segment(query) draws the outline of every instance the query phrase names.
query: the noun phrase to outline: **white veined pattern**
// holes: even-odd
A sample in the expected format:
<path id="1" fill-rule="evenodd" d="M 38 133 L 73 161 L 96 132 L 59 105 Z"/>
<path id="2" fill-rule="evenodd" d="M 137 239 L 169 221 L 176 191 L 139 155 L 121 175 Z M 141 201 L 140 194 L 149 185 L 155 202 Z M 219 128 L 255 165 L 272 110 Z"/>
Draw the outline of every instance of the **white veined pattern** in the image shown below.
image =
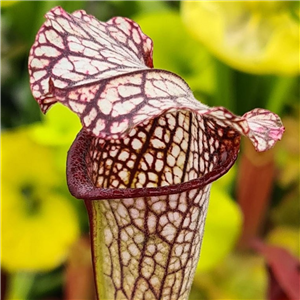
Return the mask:
<path id="1" fill-rule="evenodd" d="M 92 16 L 88 15 L 83 11 L 78 11 L 71 14 L 66 13 L 62 8 L 56 7 L 46 14 L 47 20 L 38 33 L 34 44 L 31 49 L 29 59 L 29 70 L 31 87 L 33 95 L 41 105 L 43 112 L 46 112 L 54 100 L 50 90 L 50 86 L 60 88 L 64 88 L 86 84 L 144 68 L 148 68 L 153 66 L 152 59 L 152 43 L 151 39 L 143 34 L 137 24 L 126 18 L 116 17 L 105 23 L 97 20 Z"/>
<path id="2" fill-rule="evenodd" d="M 29 69 L 31 89 L 43 112 L 46 112 L 51 105 L 59 101 L 78 114 L 84 127 L 96 136 L 107 138 L 118 138 L 136 126 L 148 120 L 173 110 L 182 109 L 210 118 L 215 118 L 221 127 L 231 126 L 240 134 L 248 135 L 260 152 L 274 145 L 273 140 L 277 140 L 283 131 L 277 127 L 281 124 L 277 115 L 270 115 L 268 111 L 262 110 L 254 110 L 241 117 L 236 116 L 222 107 L 209 108 L 195 99 L 187 84 L 177 75 L 163 70 L 153 69 L 152 54 L 152 42 L 150 38 L 143 34 L 138 24 L 127 18 L 116 17 L 106 22 L 101 22 L 81 10 L 68 15 L 62 8 L 56 7 L 46 14 L 47 20 L 38 33 L 29 54 Z M 271 131 L 266 131 L 265 125 L 259 126 L 261 121 L 265 122 L 268 118 Z M 252 119 L 249 124 L 246 119 Z"/>
<path id="3" fill-rule="evenodd" d="M 151 39 L 144 34 L 136 23 L 126 18 L 117 17 L 105 22 L 100 22 L 82 10 L 69 14 L 57 6 L 46 15 L 47 20 L 38 32 L 29 57 L 29 73 L 32 93 L 44 113 L 56 102 L 64 104 L 79 116 L 83 126 L 68 154 L 67 173 L 70 192 L 76 197 L 84 199 L 89 213 L 97 288 L 100 298 L 119 299 L 187 299 L 200 250 L 211 182 L 223 175 L 233 164 L 238 155 L 241 134 L 248 136 L 258 151 L 268 150 L 280 138 L 284 130 L 278 116 L 263 109 L 254 109 L 240 118 L 223 107 L 209 107 L 196 100 L 187 84 L 177 75 L 163 70 L 153 69 Z"/>

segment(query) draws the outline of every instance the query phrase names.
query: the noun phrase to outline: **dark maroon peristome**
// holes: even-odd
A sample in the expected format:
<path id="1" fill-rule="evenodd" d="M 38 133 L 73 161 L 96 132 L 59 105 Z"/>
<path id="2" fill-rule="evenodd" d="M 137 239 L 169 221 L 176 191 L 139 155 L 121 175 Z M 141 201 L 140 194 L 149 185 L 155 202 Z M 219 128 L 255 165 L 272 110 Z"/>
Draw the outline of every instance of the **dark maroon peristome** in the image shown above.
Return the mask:
<path id="1" fill-rule="evenodd" d="M 128 188 L 124 189 L 104 188 L 95 187 L 90 178 L 86 164 L 86 156 L 88 152 L 91 141 L 94 137 L 83 129 L 82 129 L 77 136 L 72 145 L 68 153 L 67 164 L 67 181 L 70 192 L 75 198 L 87 200 L 96 200 L 107 199 L 126 198 L 164 195 L 180 193 L 191 189 L 200 188 L 211 183 L 228 172 L 235 162 L 237 158 L 239 150 L 239 144 L 240 138 L 238 138 L 238 145 L 227 150 L 226 158 L 211 171 L 202 177 L 178 184 L 167 186 L 163 186 L 155 188 Z"/>

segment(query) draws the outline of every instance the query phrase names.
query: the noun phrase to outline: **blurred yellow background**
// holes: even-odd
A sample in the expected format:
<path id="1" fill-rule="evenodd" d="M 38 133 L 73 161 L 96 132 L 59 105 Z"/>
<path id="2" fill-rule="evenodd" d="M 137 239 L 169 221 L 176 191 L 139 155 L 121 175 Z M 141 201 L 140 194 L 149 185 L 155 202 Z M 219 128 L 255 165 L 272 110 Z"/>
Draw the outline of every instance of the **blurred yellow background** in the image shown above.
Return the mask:
<path id="1" fill-rule="evenodd" d="M 256 107 L 266 108 L 280 115 L 286 128 L 283 139 L 269 154 L 258 154 L 244 141 L 237 164 L 230 172 L 213 185 L 200 260 L 189 299 L 268 299 L 267 293 L 270 276 L 264 256 L 253 248 L 251 242 L 258 238 L 267 245 L 279 246 L 287 251 L 295 260 L 299 259 L 299 28 L 299 3 L 294 1 L 241 1 L 227 2 L 130 1 L 1 1 L 1 8 L 1 151 L 2 178 L 1 183 L 2 215 L 1 254 L 2 299 L 72 299 L 68 291 L 78 288 L 76 278 L 90 278 L 91 272 L 89 256 L 88 244 L 84 243 L 88 233 L 88 222 L 84 204 L 70 195 L 67 188 L 65 176 L 65 166 L 67 152 L 81 126 L 77 117 L 60 105 L 53 107 L 46 116 L 42 115 L 30 92 L 27 65 L 28 53 L 37 31 L 44 21 L 43 15 L 53 7 L 59 5 L 69 12 L 82 8 L 103 22 L 116 15 L 128 17 L 137 22 L 154 43 L 154 67 L 169 70 L 181 76 L 190 86 L 197 99 L 210 106 L 222 105 L 239 115 Z M 93 299 L 93 282 L 87 279 L 81 293 L 86 300 Z M 250 190 L 257 190 L 257 195 L 251 199 Z"/>

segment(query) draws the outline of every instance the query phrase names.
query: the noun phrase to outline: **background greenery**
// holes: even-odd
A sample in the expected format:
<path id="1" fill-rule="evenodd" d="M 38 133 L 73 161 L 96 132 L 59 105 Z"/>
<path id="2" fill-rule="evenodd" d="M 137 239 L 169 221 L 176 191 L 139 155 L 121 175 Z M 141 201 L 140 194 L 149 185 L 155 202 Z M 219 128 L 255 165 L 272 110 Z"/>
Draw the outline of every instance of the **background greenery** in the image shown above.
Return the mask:
<path id="1" fill-rule="evenodd" d="M 240 115 L 256 107 L 263 107 L 274 111 L 282 117 L 286 130 L 283 140 L 268 154 L 258 154 L 251 152 L 252 147 L 244 142 L 237 165 L 213 186 L 201 256 L 190 299 L 266 299 L 272 268 L 267 270 L 265 257 L 252 246 L 252 239 L 258 239 L 268 245 L 278 246 L 284 249 L 297 261 L 299 256 L 299 60 L 294 69 L 287 62 L 288 51 L 299 53 L 299 36 L 294 44 L 293 35 L 285 34 L 291 40 L 285 40 L 281 45 L 297 45 L 287 50 L 276 44 L 276 34 L 282 34 L 281 29 L 287 18 L 299 29 L 299 7 L 292 2 L 273 2 L 268 6 L 261 7 L 256 1 L 246 5 L 236 2 L 229 7 L 222 3 L 218 8 L 225 16 L 219 28 L 207 24 L 213 18 L 215 25 L 220 21 L 212 17 L 204 7 L 193 7 L 173 1 L 1 1 L 1 85 L 2 169 L 2 299 L 75 299 L 93 299 L 89 248 L 87 240 L 88 232 L 87 216 L 82 202 L 70 196 L 66 186 L 65 173 L 65 163 L 67 151 L 80 128 L 79 120 L 62 106 L 53 107 L 46 116 L 42 115 L 30 92 L 27 66 L 28 54 L 36 33 L 44 21 L 44 14 L 58 4 L 69 12 L 82 8 L 103 22 L 117 15 L 131 18 L 140 24 L 141 28 L 154 41 L 154 67 L 171 71 L 183 77 L 199 100 L 211 106 L 221 105 Z M 258 63 L 255 70 L 248 64 L 249 56 L 242 52 L 248 42 L 262 46 L 256 51 L 270 64 Z M 227 48 L 222 46 L 221 32 L 235 35 L 240 34 L 247 40 Z M 261 206 L 250 197 L 241 199 L 243 188 L 247 186 L 258 191 Z M 267 174 L 258 182 L 245 177 L 251 172 L 253 179 L 260 174 Z M 203 37 L 208 28 L 213 33 L 209 42 Z M 277 282 L 287 297 L 289 293 Z M 278 49 L 269 53 L 266 49 Z M 275 36 L 273 40 L 268 39 L 269 35 Z M 265 35 L 255 34 L 266 31 Z M 264 21 L 254 21 L 262 17 Z"/>

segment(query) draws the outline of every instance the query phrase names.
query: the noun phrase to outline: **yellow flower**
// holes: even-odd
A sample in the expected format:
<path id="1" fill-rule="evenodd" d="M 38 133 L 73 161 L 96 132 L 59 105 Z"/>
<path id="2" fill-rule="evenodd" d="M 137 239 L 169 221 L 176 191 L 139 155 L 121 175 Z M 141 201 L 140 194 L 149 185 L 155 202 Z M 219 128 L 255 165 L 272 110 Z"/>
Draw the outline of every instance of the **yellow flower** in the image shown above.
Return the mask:
<path id="1" fill-rule="evenodd" d="M 234 247 L 241 230 L 242 222 L 242 215 L 238 206 L 224 189 L 218 181 L 212 185 L 210 196 L 210 202 L 205 227 L 205 231 L 201 253 L 201 258 L 196 270 L 196 276 L 202 277 L 201 273 L 209 271 L 219 265 L 229 254 Z M 222 247 L 219 246 L 221 242 Z"/>
<path id="2" fill-rule="evenodd" d="M 3 268 L 11 272 L 20 270 L 29 271 L 45 271 L 58 266 L 65 258 L 71 245 L 77 238 L 79 234 L 79 228 L 76 215 L 72 204 L 55 190 L 61 179 L 57 175 L 54 169 L 50 149 L 36 144 L 29 137 L 28 132 L 25 128 L 2 133 L 2 249 L 1 261 Z"/>
<path id="3" fill-rule="evenodd" d="M 264 74 L 272 73 L 286 75 L 294 75 L 299 73 L 299 5 L 291 1 L 266 1 L 268 2 L 254 1 L 218 2 L 210 1 L 193 2 L 184 1 L 181 7 L 182 16 L 190 32 L 199 40 L 217 57 L 224 62 L 232 67 L 245 72 Z"/>
<path id="4" fill-rule="evenodd" d="M 38 143 L 43 145 L 52 146 L 69 146 L 72 142 L 76 136 L 81 127 L 80 122 L 77 116 L 72 113 L 68 108 L 62 105 L 58 105 L 51 107 L 47 115 L 42 115 L 43 122 L 38 122 L 31 125 L 29 129 L 32 139 Z"/>
<path id="5" fill-rule="evenodd" d="M 1 1 L 1 7 L 5 7 L 13 5 L 17 2 L 20 2 L 18 1 Z"/>

